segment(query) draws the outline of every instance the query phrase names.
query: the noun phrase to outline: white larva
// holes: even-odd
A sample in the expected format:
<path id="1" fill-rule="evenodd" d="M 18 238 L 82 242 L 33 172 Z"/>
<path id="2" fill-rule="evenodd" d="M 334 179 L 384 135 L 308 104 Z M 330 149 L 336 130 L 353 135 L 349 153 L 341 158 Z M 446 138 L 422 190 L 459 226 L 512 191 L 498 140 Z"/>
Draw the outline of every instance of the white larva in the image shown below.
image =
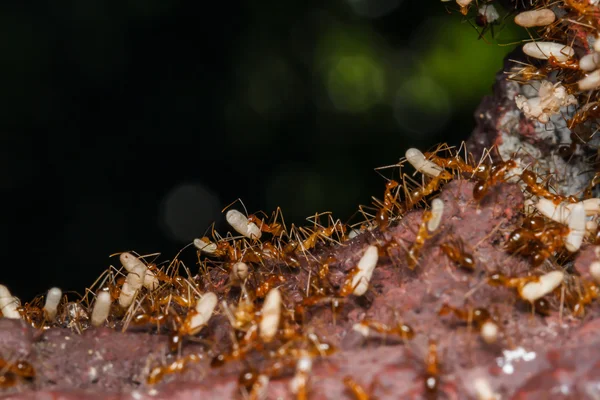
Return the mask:
<path id="1" fill-rule="evenodd" d="M 568 220 L 570 214 L 570 210 L 565 204 L 561 204 L 557 205 L 549 200 L 541 197 L 535 205 L 539 212 L 545 216 L 559 223 L 566 224 Z"/>
<path id="2" fill-rule="evenodd" d="M 47 294 L 44 309 L 46 313 L 47 317 L 49 321 L 53 321 L 57 314 L 57 309 L 59 304 L 62 297 L 62 289 L 55 287 L 49 290 Z"/>
<path id="3" fill-rule="evenodd" d="M 128 308 L 132 303 L 134 298 L 143 285 L 146 271 L 147 267 L 142 263 L 137 265 L 136 265 L 132 271 L 128 273 L 125 281 L 121 289 L 118 301 L 120 306 L 124 308 Z"/>
<path id="4" fill-rule="evenodd" d="M 266 343 L 272 341 L 278 331 L 280 320 L 281 308 L 282 300 L 280 291 L 276 288 L 272 288 L 266 295 L 261 312 L 262 317 L 259 326 L 259 334 L 262 340 Z"/>
<path id="5" fill-rule="evenodd" d="M 539 281 L 535 282 L 531 282 L 524 285 L 520 292 L 521 297 L 525 300 L 532 302 L 542 297 L 556 289 L 563 281 L 564 277 L 564 273 L 561 271 L 551 271 L 539 277 Z"/>
<path id="6" fill-rule="evenodd" d="M 491 344 L 496 342 L 498 337 L 499 328 L 498 328 L 497 324 L 491 321 L 487 321 L 482 324 L 480 331 L 482 338 L 486 343 Z"/>
<path id="7" fill-rule="evenodd" d="M 438 229 L 439 225 L 440 225 L 443 214 L 444 208 L 444 204 L 442 200 L 437 198 L 432 201 L 431 206 L 431 217 L 427 224 L 427 228 L 429 232 L 433 232 Z"/>
<path id="8" fill-rule="evenodd" d="M 208 238 L 204 237 L 202 238 L 195 238 L 193 242 L 194 246 L 199 250 L 203 252 L 209 254 L 215 254 L 218 248 L 216 243 L 211 242 Z"/>
<path id="9" fill-rule="evenodd" d="M 408 162 L 418 171 L 422 173 L 434 177 L 438 177 L 444 169 L 427 159 L 421 151 L 415 148 L 410 148 L 406 151 L 405 156 Z"/>
<path id="10" fill-rule="evenodd" d="M 495 393 L 486 378 L 476 378 L 473 383 L 474 390 L 478 400 L 496 400 L 500 399 L 499 394 Z"/>
<path id="11" fill-rule="evenodd" d="M 557 222 L 564 224 L 568 224 L 570 213 L 577 204 L 583 204 L 586 216 L 594 216 L 600 214 L 600 199 L 594 198 L 586 199 L 579 203 L 562 203 L 556 206 L 552 201 L 542 198 L 538 200 L 535 206 L 543 215 Z"/>
<path id="12" fill-rule="evenodd" d="M 600 67 L 600 53 L 592 52 L 582 57 L 579 62 L 579 66 L 581 70 L 588 72 L 594 71 Z"/>
<path id="13" fill-rule="evenodd" d="M 554 56 L 557 61 L 562 62 L 566 61 L 575 55 L 573 47 L 559 43 L 537 41 L 539 42 L 530 42 L 523 45 L 523 52 L 529 56 L 540 59 L 547 59 L 551 56 Z"/>
<path id="14" fill-rule="evenodd" d="M 238 262 L 234 264 L 233 265 L 231 269 L 231 281 L 236 284 L 239 284 L 240 282 L 244 282 L 247 278 L 249 274 L 249 268 L 247 264 L 243 262 Z"/>
<path id="15" fill-rule="evenodd" d="M 352 281 L 353 293 L 356 296 L 361 296 L 365 294 L 367 290 L 374 270 L 378 261 L 378 248 L 374 245 L 370 245 L 365 252 L 359 261 L 357 268 L 358 268 L 358 272 L 354 276 Z"/>
<path id="16" fill-rule="evenodd" d="M 565 240 L 565 248 L 571 252 L 575 252 L 579 250 L 586 232 L 586 214 L 584 206 L 581 202 L 575 204 L 569 216 L 568 226 L 570 230 Z"/>
<path id="17" fill-rule="evenodd" d="M 591 198 L 589 199 L 584 200 L 581 202 L 583 205 L 587 216 L 593 215 L 597 215 L 600 214 L 600 199 L 598 198 Z M 570 204 L 566 207 L 572 208 L 576 205 Z"/>
<path id="18" fill-rule="evenodd" d="M 207 292 L 209 293 L 204 294 L 200 300 L 198 300 L 195 308 L 196 312 L 189 320 L 189 334 L 194 335 L 198 333 L 209 321 L 217 304 L 218 300 L 217 295 L 211 292 Z"/>
<path id="19" fill-rule="evenodd" d="M 250 239 L 258 239 L 261 237 L 261 233 L 260 229 L 256 224 L 249 222 L 246 216 L 240 212 L 234 209 L 231 209 L 226 214 L 226 219 L 229 224 L 239 233 L 244 236 Z"/>
<path id="20" fill-rule="evenodd" d="M 581 79 L 578 83 L 579 90 L 585 91 L 586 90 L 594 90 L 600 87 L 600 68 L 588 74 L 585 78 Z"/>
<path id="21" fill-rule="evenodd" d="M 0 285 L 0 310 L 5 318 L 18 319 L 22 318 L 17 309 L 20 303 L 19 299 L 11 294 L 7 287 L 3 285 Z"/>
<path id="22" fill-rule="evenodd" d="M 149 290 L 153 290 L 159 287 L 159 282 L 157 278 L 153 272 L 139 259 L 132 254 L 133 253 L 125 252 L 120 255 L 120 260 L 124 268 L 129 272 L 131 272 L 137 267 L 143 266 L 145 271 L 143 286 Z"/>
<path id="23" fill-rule="evenodd" d="M 109 292 L 103 291 L 97 294 L 96 298 L 92 312 L 91 319 L 91 324 L 97 327 L 103 325 L 108 317 L 111 305 L 111 297 Z"/>
<path id="24" fill-rule="evenodd" d="M 553 11 L 549 9 L 541 9 L 535 10 L 522 12 L 515 16 L 514 21 L 517 25 L 524 27 L 529 27 L 546 26 L 551 24 L 555 21 L 556 17 Z"/>

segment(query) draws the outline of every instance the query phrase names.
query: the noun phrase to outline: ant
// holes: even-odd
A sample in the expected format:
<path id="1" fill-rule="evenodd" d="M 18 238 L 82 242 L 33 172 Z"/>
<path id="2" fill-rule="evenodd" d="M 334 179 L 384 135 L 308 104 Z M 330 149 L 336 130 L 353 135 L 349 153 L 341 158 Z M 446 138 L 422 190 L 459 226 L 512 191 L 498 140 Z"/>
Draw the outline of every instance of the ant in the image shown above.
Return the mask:
<path id="1" fill-rule="evenodd" d="M 395 335 L 399 336 L 402 340 L 410 340 L 414 337 L 414 333 L 413 328 L 406 324 L 399 323 L 395 326 L 391 327 L 387 325 L 377 321 L 371 320 L 364 320 L 357 324 L 359 329 L 367 331 L 371 329 L 381 334 L 391 335 Z"/>
<path id="2" fill-rule="evenodd" d="M 18 378 L 25 379 L 33 379 L 36 375 L 35 370 L 29 362 L 22 360 L 18 360 L 14 362 L 9 362 L 0 358 L 0 388 L 7 388 L 16 385 Z"/>
<path id="3" fill-rule="evenodd" d="M 574 284 L 565 294 L 565 302 L 572 308 L 574 316 L 583 316 L 585 312 L 585 306 L 589 304 L 600 296 L 600 287 L 594 282 L 585 280 L 577 279 Z"/>
<path id="4" fill-rule="evenodd" d="M 476 168 L 464 161 L 461 157 L 457 156 L 446 158 L 440 157 L 432 153 L 426 152 L 425 154 L 426 158 L 443 168 L 447 168 L 458 171 L 461 173 L 475 173 Z"/>
<path id="5" fill-rule="evenodd" d="M 529 170 L 524 170 L 520 177 L 523 182 L 526 186 L 527 191 L 536 196 L 542 197 L 552 201 L 556 206 L 564 201 L 567 201 L 571 203 L 577 203 L 579 200 L 574 196 L 570 196 L 566 197 L 556 194 L 550 193 L 548 189 L 537 183 L 537 175 L 533 172 Z"/>
<path id="6" fill-rule="evenodd" d="M 418 187 L 407 194 L 406 204 L 405 210 L 411 209 L 426 197 L 438 189 L 441 183 L 452 180 L 452 175 L 446 171 L 444 171 L 437 176 L 433 177 L 426 185 Z"/>
<path id="7" fill-rule="evenodd" d="M 431 218 L 431 211 L 425 210 L 423 213 L 422 221 L 416 236 L 415 241 L 408 251 L 407 254 L 407 259 L 408 267 L 412 270 L 414 270 L 418 262 L 420 251 L 424 245 L 425 242 L 429 235 L 427 227 L 427 223 Z"/>
<path id="8" fill-rule="evenodd" d="M 575 113 L 572 118 L 567 121 L 567 127 L 572 131 L 576 126 L 584 123 L 591 119 L 600 119 L 600 102 L 597 101 L 592 103 L 588 103 Z"/>
<path id="9" fill-rule="evenodd" d="M 392 190 L 398 187 L 399 183 L 391 179 L 386 185 L 383 203 L 381 207 L 378 211 L 375 218 L 378 223 L 381 230 L 386 229 L 389 224 L 390 214 L 394 208 L 400 208 L 400 204 L 397 202 L 398 196 L 398 191 L 396 194 L 392 194 Z M 402 213 L 402 210 L 399 211 Z"/>
<path id="10" fill-rule="evenodd" d="M 442 306 L 437 315 L 443 316 L 452 313 L 458 318 L 464 321 L 474 324 L 477 329 L 480 329 L 483 324 L 488 321 L 492 320 L 491 314 L 487 309 L 478 307 L 476 308 L 469 308 L 466 310 L 453 307 L 446 303 L 442 305 Z"/>
<path id="11" fill-rule="evenodd" d="M 569 232 L 569 228 L 562 224 L 556 223 L 546 223 L 543 218 L 536 216 L 525 218 L 522 228 L 518 228 L 511 233 L 505 245 L 506 250 L 514 253 L 518 252 L 526 256 L 530 256 L 534 267 L 539 266 L 555 252 L 564 245 L 564 239 Z"/>
<path id="12" fill-rule="evenodd" d="M 425 360 L 426 368 L 424 378 L 424 387 L 427 398 L 437 398 L 439 388 L 440 384 L 439 369 L 440 369 L 438 355 L 437 343 L 435 340 L 429 339 L 428 350 Z"/>
<path id="13" fill-rule="evenodd" d="M 281 215 L 281 211 L 279 207 L 275 213 L 273 218 L 274 222 L 270 223 L 266 223 L 258 216 L 253 214 L 248 216 L 248 223 L 253 223 L 258 226 L 261 231 L 266 233 L 270 233 L 274 237 L 281 237 L 282 234 L 286 232 L 285 224 L 282 216 L 282 223 L 276 222 L 278 216 Z"/>
<path id="14" fill-rule="evenodd" d="M 477 15 L 475 17 L 475 25 L 480 28 L 482 28 L 480 32 L 477 28 L 475 28 L 479 34 L 478 40 L 483 39 L 487 42 L 485 38 L 486 33 L 490 30 L 492 39 L 494 39 L 499 32 L 494 32 L 494 26 L 500 26 L 503 22 L 498 21 L 500 17 L 494 5 L 490 2 L 486 2 L 486 3 L 480 6 L 477 11 Z"/>
<path id="15" fill-rule="evenodd" d="M 285 277 L 282 275 L 273 274 L 269 274 L 259 285 L 255 290 L 255 294 L 257 298 L 264 298 L 269 291 L 276 286 L 285 283 L 286 281 Z"/>
<path id="16" fill-rule="evenodd" d="M 475 269 L 475 262 L 472 255 L 465 250 L 464 242 L 461 239 L 457 238 L 449 241 L 440 245 L 440 247 L 445 254 L 455 263 L 459 266 L 472 271 Z"/>
<path id="17" fill-rule="evenodd" d="M 370 397 L 366 390 L 359 384 L 350 376 L 346 376 L 342 379 L 345 385 L 352 394 L 356 400 L 369 400 Z"/>
<path id="18" fill-rule="evenodd" d="M 511 170 L 517 167 L 515 160 L 506 160 L 490 166 L 486 164 L 482 167 L 481 171 L 486 177 L 477 181 L 473 189 L 473 196 L 476 201 L 480 201 L 487 193 L 491 187 L 501 182 L 506 180 L 506 174 Z"/>
<path id="19" fill-rule="evenodd" d="M 152 369 L 149 374 L 147 378 L 147 383 L 152 385 L 157 383 L 163 379 L 165 375 L 184 372 L 187 367 L 189 363 L 197 363 L 203 359 L 203 354 L 189 354 L 188 356 L 177 359 L 171 363 L 167 365 L 162 366 L 158 366 Z"/>
<path id="20" fill-rule="evenodd" d="M 511 70 L 504 73 L 508 75 L 507 79 L 513 81 L 523 84 L 525 84 L 532 80 L 546 80 L 548 76 L 548 72 L 533 65 L 524 63 L 520 61 L 514 60 L 508 60 L 510 61 L 524 66 L 519 69 L 515 65 Z"/>

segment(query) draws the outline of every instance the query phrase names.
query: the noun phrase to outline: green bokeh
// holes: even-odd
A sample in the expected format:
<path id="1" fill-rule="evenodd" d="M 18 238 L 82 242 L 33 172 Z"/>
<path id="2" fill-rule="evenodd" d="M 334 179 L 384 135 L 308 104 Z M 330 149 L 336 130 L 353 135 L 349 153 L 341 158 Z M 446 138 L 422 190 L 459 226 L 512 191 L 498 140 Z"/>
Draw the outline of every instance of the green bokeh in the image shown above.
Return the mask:
<path id="1" fill-rule="evenodd" d="M 365 28 L 349 26 L 335 26 L 324 34 L 320 41 L 316 55 L 316 67 L 320 74 L 332 102 L 337 110 L 350 113 L 364 112 L 382 101 L 386 92 L 386 74 L 378 47 L 377 38 Z"/>
<path id="2" fill-rule="evenodd" d="M 491 93 L 491 88 L 495 78 L 495 72 L 501 69 L 504 56 L 513 49 L 515 45 L 502 46 L 487 42 L 483 39 L 477 40 L 478 34 L 470 24 L 449 16 L 448 18 L 437 18 L 429 20 L 424 26 L 423 30 L 434 31 L 433 35 L 429 37 L 429 42 L 422 45 L 423 50 L 415 70 L 415 75 L 428 76 L 447 89 L 453 100 L 469 102 L 478 101 L 483 95 Z M 495 39 L 502 37 L 509 39 L 516 36 L 514 25 L 506 25 Z M 423 95 L 416 90 L 414 95 L 417 99 Z"/>

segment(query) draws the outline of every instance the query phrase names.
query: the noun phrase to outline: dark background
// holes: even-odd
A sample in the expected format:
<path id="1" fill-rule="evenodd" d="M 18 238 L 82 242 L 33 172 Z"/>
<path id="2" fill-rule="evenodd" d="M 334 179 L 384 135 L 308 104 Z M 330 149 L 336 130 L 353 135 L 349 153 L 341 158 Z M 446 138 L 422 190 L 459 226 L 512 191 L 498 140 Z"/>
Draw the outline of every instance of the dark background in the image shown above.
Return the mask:
<path id="1" fill-rule="evenodd" d="M 384 182 L 372 169 L 397 162 L 409 146 L 425 150 L 439 142 L 457 143 L 467 138 L 474 125 L 472 114 L 482 96 L 490 92 L 494 77 L 510 47 L 478 41 L 472 18 L 464 18 L 438 1 L 362 0 L 195 2 L 155 0 L 87 1 L 54 1 L 32 7 L 25 3 L 0 5 L 0 128 L 1 145 L 0 186 L 5 203 L 2 214 L 4 254 L 0 281 L 25 301 L 53 286 L 81 292 L 109 265 L 119 261 L 110 254 L 131 249 L 143 254 L 161 252 L 160 260 L 169 259 L 194 238 L 202 236 L 214 220 L 219 231 L 225 233 L 221 209 L 240 197 L 250 213 L 263 210 L 269 214 L 280 205 L 287 223 L 299 223 L 317 211 L 333 211 L 335 217 L 347 220 L 361 204 L 370 204 L 372 195 L 382 197 Z M 511 43 L 512 27 L 507 25 L 496 37 L 498 42 Z M 195 249 L 184 251 L 184 258 L 194 272 Z"/>

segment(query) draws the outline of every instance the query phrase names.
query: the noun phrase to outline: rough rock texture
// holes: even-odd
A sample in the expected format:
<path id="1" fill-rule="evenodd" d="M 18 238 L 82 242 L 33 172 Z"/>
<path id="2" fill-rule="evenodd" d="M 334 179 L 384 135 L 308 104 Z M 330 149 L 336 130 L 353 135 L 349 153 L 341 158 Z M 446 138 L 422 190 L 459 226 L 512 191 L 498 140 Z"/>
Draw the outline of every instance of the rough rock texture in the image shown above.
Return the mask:
<path id="1" fill-rule="evenodd" d="M 496 271 L 513 276 L 525 273 L 531 267 L 527 260 L 505 252 L 502 247 L 509 233 L 519 225 L 524 199 L 517 184 L 496 185 L 478 205 L 472 198 L 473 183 L 455 179 L 440 194 L 445 210 L 441 226 L 424 244 L 418 266 L 412 271 L 406 265 L 406 250 L 413 244 L 423 211 L 413 211 L 383 232 L 376 230 L 365 233 L 339 246 L 318 248 L 314 255 L 319 259 L 334 255 L 338 262 L 331 265 L 331 281 L 334 286 L 342 285 L 346 273 L 356 264 L 367 244 L 378 244 L 383 250 L 366 296 L 358 298 L 349 295 L 339 313 L 333 313 L 328 303 L 307 308 L 307 327 L 338 349 L 332 356 L 315 358 L 309 395 L 311 399 L 333 399 L 354 398 L 342 381 L 349 375 L 376 399 L 419 399 L 424 398 L 457 399 L 478 398 L 473 381 L 482 377 L 502 399 L 600 399 L 600 336 L 595 332 L 600 326 L 598 305 L 587 306 L 584 318 L 573 318 L 570 312 L 559 313 L 560 289 L 548 297 L 553 311 L 547 316 L 533 314 L 530 305 L 519 300 L 514 289 L 489 286 L 484 278 Z M 168 353 L 166 336 L 147 333 L 144 329 L 121 332 L 106 328 L 87 330 L 81 335 L 66 329 L 34 330 L 20 321 L 0 319 L 0 353 L 5 360 L 26 359 L 35 367 L 37 376 L 0 392 L 2 399 L 151 399 L 244 398 L 238 388 L 238 375 L 245 367 L 244 362 L 232 361 L 219 368 L 210 368 L 210 361 L 218 352 L 227 351 L 230 328 L 226 318 L 218 314 L 196 340 L 187 340 L 183 347 L 183 355 L 197 353 L 202 360 L 189 363 L 183 372 L 166 375 L 162 381 L 154 385 L 146 384 L 146 377 L 153 366 L 172 363 L 176 358 Z M 438 312 L 444 303 L 460 308 L 468 306 L 487 308 L 500 328 L 498 342 L 490 344 L 483 341 L 475 326 L 453 315 L 439 316 Z M 393 335 L 376 335 L 365 338 L 351 327 L 365 318 L 394 326 L 400 322 L 410 325 L 416 334 L 411 341 Z M 475 258 L 475 271 L 460 269 L 441 252 L 439 245 L 451 238 L 461 239 Z M 429 340 L 438 342 L 439 386 L 437 393 L 426 393 L 424 384 Z M 287 305 L 300 300 L 308 277 L 306 271 L 289 270 L 282 288 Z M 294 398 L 288 389 L 293 368 L 284 369 L 280 374 L 271 378 L 267 399 Z M 595 249 L 589 246 L 574 263 L 582 271 L 595 256 Z M 261 363 L 256 353 L 250 361 Z"/>

